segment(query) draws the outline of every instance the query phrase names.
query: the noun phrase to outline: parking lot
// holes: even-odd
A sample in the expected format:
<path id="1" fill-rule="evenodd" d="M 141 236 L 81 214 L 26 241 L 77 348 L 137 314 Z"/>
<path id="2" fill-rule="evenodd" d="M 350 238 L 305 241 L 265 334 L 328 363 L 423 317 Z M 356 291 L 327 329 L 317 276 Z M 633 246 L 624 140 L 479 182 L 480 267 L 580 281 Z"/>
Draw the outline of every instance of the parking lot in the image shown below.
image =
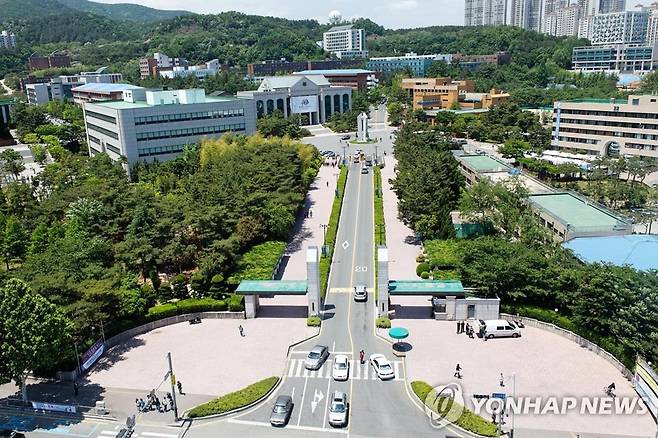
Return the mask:
<path id="1" fill-rule="evenodd" d="M 408 328 L 411 336 L 405 340 L 413 347 L 406 358 L 408 381 L 423 380 L 433 385 L 459 382 L 465 395 L 501 393 L 526 397 L 556 397 L 560 400 L 565 397 L 604 397 L 603 388 L 612 382 L 616 384 L 617 400 L 638 397 L 630 383 L 622 376 L 619 371 L 601 357 L 571 341 L 545 330 L 529 327 L 522 329 L 523 336 L 517 339 L 507 338 L 484 341 L 478 338 L 470 339 L 464 334 L 456 334 L 457 323 L 420 319 L 394 319 L 393 325 Z M 617 434 L 630 437 L 634 436 L 655 437 L 656 425 L 650 414 L 638 415 L 582 415 L 577 411 L 562 415 L 547 414 L 541 415 L 516 415 L 515 425 L 518 430 L 550 430 L 577 432 L 584 434 Z M 453 378 L 457 362 L 462 367 L 462 379 Z M 504 386 L 499 385 L 502 372 Z"/>

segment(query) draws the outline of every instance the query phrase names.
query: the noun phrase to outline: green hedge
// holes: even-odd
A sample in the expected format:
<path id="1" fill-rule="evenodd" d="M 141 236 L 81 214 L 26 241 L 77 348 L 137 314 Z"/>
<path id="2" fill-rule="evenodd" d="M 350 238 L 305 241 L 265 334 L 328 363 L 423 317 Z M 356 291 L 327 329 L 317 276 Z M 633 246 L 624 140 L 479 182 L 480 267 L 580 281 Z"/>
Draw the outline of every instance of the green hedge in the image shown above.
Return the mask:
<path id="1" fill-rule="evenodd" d="M 311 316 L 307 318 L 307 326 L 312 327 L 319 327 L 321 324 L 321 318 L 318 316 Z"/>
<path id="2" fill-rule="evenodd" d="M 378 317 L 376 320 L 376 326 L 379 328 L 384 328 L 386 329 L 391 328 L 391 322 L 389 318 L 385 317 Z"/>
<path id="3" fill-rule="evenodd" d="M 429 272 L 430 268 L 429 264 L 425 262 L 421 262 L 423 263 L 418 264 L 416 268 L 416 275 L 419 277 L 421 277 L 422 273 L 425 272 Z"/>
<path id="4" fill-rule="evenodd" d="M 432 268 L 447 269 L 453 269 L 461 264 L 461 244 L 459 240 L 428 240 L 423 243 L 424 248 L 427 255 L 427 260 Z"/>
<path id="5" fill-rule="evenodd" d="M 454 424 L 470 432 L 488 437 L 492 437 L 496 436 L 497 428 L 494 424 L 488 421 L 464 407 L 461 416 Z M 412 389 L 421 402 L 424 403 L 429 394 L 435 391 L 433 387 L 424 381 L 413 381 L 411 384 Z M 439 414 L 442 414 L 450 410 L 454 402 L 451 400 L 446 403 L 439 403 L 432 409 Z M 437 405 L 443 408 L 439 411 L 436 410 Z"/>
<path id="6" fill-rule="evenodd" d="M 225 395 L 193 408 L 186 414 L 190 418 L 196 418 L 225 413 L 240 408 L 247 406 L 263 398 L 279 381 L 279 377 L 273 376 L 255 383 L 240 390 Z"/>
<path id="7" fill-rule="evenodd" d="M 143 322 L 133 321 L 133 326 L 138 326 L 140 324 L 178 315 L 210 311 L 226 311 L 229 306 L 225 300 L 218 300 L 211 298 L 204 298 L 202 299 L 187 299 L 172 303 L 167 303 L 154 306 L 149 309 Z"/>
<path id="8" fill-rule="evenodd" d="M 374 186 L 374 234 L 375 249 L 374 253 L 375 259 L 375 278 L 377 278 L 378 272 L 378 254 L 377 247 L 380 245 L 386 245 L 386 236 L 385 221 L 383 203 L 383 192 L 382 185 L 381 168 L 375 165 L 373 182 Z M 378 300 L 378 288 L 376 283 L 375 286 L 375 300 Z"/>
<path id="9" fill-rule="evenodd" d="M 342 166 L 340 172 L 337 183 L 338 197 L 334 197 L 331 214 L 325 237 L 325 244 L 328 249 L 328 253 L 326 257 L 322 257 L 320 261 L 320 270 L 321 296 L 324 298 L 326 294 L 329 272 L 335 245 L 335 240 L 337 235 L 340 212 L 344 196 L 348 172 L 347 166 Z"/>
<path id="10" fill-rule="evenodd" d="M 244 279 L 253 280 L 270 280 L 278 262 L 282 255 L 286 246 L 286 242 L 274 241 L 270 241 L 254 246 L 238 260 L 235 272 L 228 280 L 228 284 L 237 285 Z"/>
<path id="11" fill-rule="evenodd" d="M 228 305 L 228 309 L 233 312 L 235 312 L 244 311 L 245 307 L 244 306 L 244 298 L 243 296 L 234 294 L 229 299 Z"/>

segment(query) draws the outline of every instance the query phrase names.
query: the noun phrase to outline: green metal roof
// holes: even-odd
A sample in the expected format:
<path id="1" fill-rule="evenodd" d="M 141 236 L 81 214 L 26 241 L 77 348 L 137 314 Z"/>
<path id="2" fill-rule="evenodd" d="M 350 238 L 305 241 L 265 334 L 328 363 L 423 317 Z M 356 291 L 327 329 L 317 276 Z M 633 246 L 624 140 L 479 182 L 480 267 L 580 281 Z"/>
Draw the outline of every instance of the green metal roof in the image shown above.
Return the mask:
<path id="1" fill-rule="evenodd" d="M 581 199 L 569 193 L 555 193 L 553 194 L 542 194 L 530 195 L 529 199 L 531 203 L 547 212 L 564 224 L 575 230 L 613 230 L 620 226 L 624 226 L 628 225 L 619 217 L 614 216 L 613 212 L 604 210 L 584 199 Z"/>
<path id="2" fill-rule="evenodd" d="M 462 296 L 466 293 L 460 280 L 431 280 L 401 281 L 391 280 L 389 283 L 389 291 L 390 295 L 406 295 L 411 296 L 415 295 L 456 296 Z"/>
<path id="3" fill-rule="evenodd" d="M 255 280 L 242 280 L 235 292 L 239 295 L 305 295 L 307 292 L 307 281 L 294 281 L 272 280 L 257 281 Z"/>
<path id="4" fill-rule="evenodd" d="M 478 172 L 503 172 L 508 171 L 511 167 L 504 163 L 502 163 L 495 159 L 487 155 L 479 155 L 468 155 L 456 156 L 457 159 L 462 161 L 472 168 Z"/>

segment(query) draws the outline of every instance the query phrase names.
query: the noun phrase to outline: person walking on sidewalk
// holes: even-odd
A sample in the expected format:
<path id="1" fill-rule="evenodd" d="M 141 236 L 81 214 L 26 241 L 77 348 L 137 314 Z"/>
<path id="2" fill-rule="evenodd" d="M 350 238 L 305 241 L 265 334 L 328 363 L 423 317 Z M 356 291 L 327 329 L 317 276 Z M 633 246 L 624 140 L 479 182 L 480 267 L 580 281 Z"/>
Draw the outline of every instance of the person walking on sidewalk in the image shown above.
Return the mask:
<path id="1" fill-rule="evenodd" d="M 73 385 L 74 396 L 77 397 L 79 394 L 79 388 L 77 382 L 74 382 Z"/>
<path id="2" fill-rule="evenodd" d="M 241 325 L 239 325 L 238 330 L 239 328 L 239 332 L 241 337 L 245 337 L 244 332 L 243 326 Z"/>
<path id="3" fill-rule="evenodd" d="M 459 363 L 456 366 L 454 375 L 452 376 L 459 379 L 463 378 L 462 377 L 461 371 L 462 369 Z"/>
<path id="4" fill-rule="evenodd" d="M 182 384 L 180 380 L 177 383 L 177 388 L 179 392 L 180 395 L 184 395 L 182 388 Z"/>

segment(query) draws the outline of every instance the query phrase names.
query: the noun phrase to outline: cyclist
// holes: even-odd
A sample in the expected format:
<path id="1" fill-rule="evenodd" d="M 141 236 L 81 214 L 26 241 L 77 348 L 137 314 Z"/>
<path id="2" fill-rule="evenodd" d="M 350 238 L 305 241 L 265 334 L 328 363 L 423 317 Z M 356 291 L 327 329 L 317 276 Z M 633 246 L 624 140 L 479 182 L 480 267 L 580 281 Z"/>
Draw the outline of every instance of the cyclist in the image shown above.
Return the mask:
<path id="1" fill-rule="evenodd" d="M 364 362 L 365 354 L 364 350 L 360 350 L 359 355 L 361 364 L 365 363 Z"/>

